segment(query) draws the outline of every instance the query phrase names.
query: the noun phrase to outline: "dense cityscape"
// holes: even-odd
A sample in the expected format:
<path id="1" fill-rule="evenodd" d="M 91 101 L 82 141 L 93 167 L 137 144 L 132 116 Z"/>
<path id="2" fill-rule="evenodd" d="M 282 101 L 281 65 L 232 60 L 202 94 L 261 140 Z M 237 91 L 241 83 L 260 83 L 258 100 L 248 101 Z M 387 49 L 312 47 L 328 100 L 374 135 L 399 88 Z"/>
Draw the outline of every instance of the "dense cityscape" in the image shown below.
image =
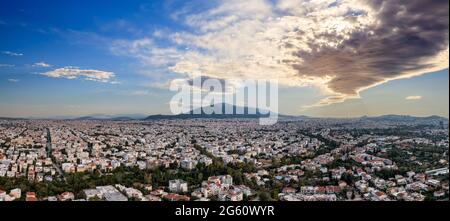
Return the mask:
<path id="1" fill-rule="evenodd" d="M 0 119 L 0 201 L 433 201 L 449 199 L 449 145 L 448 120 L 440 117 L 420 118 L 387 116 L 378 118 L 333 119 L 309 118 L 286 118 L 272 126 L 261 126 L 256 119 L 202 119 L 131 121 L 95 120 L 42 120 Z"/>
<path id="2" fill-rule="evenodd" d="M 47 220 L 139 220 L 144 219 L 191 220 L 301 220 L 312 217 L 316 220 L 411 220 L 440 219 L 449 209 L 450 98 L 449 49 L 449 0 L 133 0 L 123 1 L 99 0 L 0 0 L 0 209 L 3 219 L 35 219 L 41 215 Z"/>

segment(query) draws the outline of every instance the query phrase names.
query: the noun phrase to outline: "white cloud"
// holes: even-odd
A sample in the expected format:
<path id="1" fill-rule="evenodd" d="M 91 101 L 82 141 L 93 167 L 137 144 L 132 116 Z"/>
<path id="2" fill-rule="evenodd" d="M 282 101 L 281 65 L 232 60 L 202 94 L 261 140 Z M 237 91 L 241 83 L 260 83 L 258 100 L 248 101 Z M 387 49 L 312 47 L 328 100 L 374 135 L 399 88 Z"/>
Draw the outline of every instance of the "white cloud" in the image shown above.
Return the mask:
<path id="1" fill-rule="evenodd" d="M 181 59 L 183 55 L 178 49 L 174 48 L 163 48 L 159 47 L 154 43 L 152 39 L 148 38 L 138 40 L 129 42 L 131 41 L 119 40 L 114 42 L 111 48 L 112 52 L 117 55 L 127 56 L 134 57 L 138 59 L 144 63 L 156 67 L 166 67 L 174 64 Z"/>
<path id="2" fill-rule="evenodd" d="M 31 66 L 35 67 L 39 67 L 46 68 L 51 67 L 51 65 L 44 62 L 38 62 L 36 63 L 35 63 Z"/>
<path id="3" fill-rule="evenodd" d="M 190 14 L 186 12 L 176 18 L 181 19 L 194 31 L 175 32 L 168 35 L 174 46 L 165 48 L 157 46 L 150 37 L 131 41 L 117 41 L 112 48 L 116 54 L 135 57 L 147 65 L 165 68 L 188 78 L 200 74 L 211 78 L 226 79 L 278 79 L 282 85 L 295 87 L 314 86 L 320 88 L 327 97 L 312 106 L 323 106 L 344 101 L 350 98 L 359 98 L 359 92 L 391 80 L 410 77 L 448 68 L 448 2 L 440 1 L 360 0 L 277 0 L 273 1 L 265 0 L 218 0 L 218 5 L 203 12 Z M 396 15 L 393 11 L 400 11 Z"/>
<path id="4" fill-rule="evenodd" d="M 20 81 L 20 79 L 8 79 L 9 82 L 16 83 Z"/>
<path id="5" fill-rule="evenodd" d="M 151 92 L 146 90 L 138 90 L 140 91 L 135 91 L 131 93 L 131 95 L 136 96 L 150 96 L 155 95 Z"/>
<path id="6" fill-rule="evenodd" d="M 420 100 L 424 97 L 420 96 L 409 96 L 404 99 L 408 100 Z"/>
<path id="7" fill-rule="evenodd" d="M 113 72 L 109 72 L 96 70 L 84 70 L 80 69 L 77 67 L 72 67 L 68 66 L 68 67 L 61 68 L 41 74 L 41 75 L 54 78 L 79 79 L 77 78 L 80 78 L 89 81 L 93 81 L 105 83 L 115 83 L 118 82 L 114 80 L 115 75 Z"/>
<path id="8" fill-rule="evenodd" d="M 22 53 L 18 53 L 9 51 L 2 51 L 2 54 L 10 56 L 15 56 L 15 57 L 19 56 L 23 56 L 23 54 Z"/>
<path id="9" fill-rule="evenodd" d="M 171 81 L 162 81 L 160 82 L 152 82 L 143 84 L 144 87 L 155 89 L 161 89 L 166 90 L 170 88 Z"/>
<path id="10" fill-rule="evenodd" d="M 119 85 L 123 83 L 119 81 L 112 81 L 108 83 L 115 85 Z"/>

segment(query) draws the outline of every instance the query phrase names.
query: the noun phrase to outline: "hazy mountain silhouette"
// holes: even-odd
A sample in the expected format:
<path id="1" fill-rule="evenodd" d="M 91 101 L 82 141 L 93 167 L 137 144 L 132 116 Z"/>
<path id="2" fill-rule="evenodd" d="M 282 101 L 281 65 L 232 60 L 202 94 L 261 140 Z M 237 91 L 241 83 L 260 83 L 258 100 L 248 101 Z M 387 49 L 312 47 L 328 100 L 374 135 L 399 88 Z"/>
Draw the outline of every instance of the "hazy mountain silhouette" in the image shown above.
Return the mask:
<path id="1" fill-rule="evenodd" d="M 216 104 L 215 106 L 205 107 L 200 108 L 192 110 L 187 113 L 176 115 L 151 115 L 143 120 L 150 120 L 173 119 L 209 119 L 207 118 L 216 119 L 221 119 L 244 118 L 253 118 L 257 119 L 267 117 L 270 115 L 261 113 L 268 113 L 268 111 L 262 110 L 255 108 L 245 107 L 241 107 L 233 105 L 222 103 L 224 104 Z M 221 113 L 213 113 L 211 114 L 205 113 L 209 111 L 213 112 L 212 109 L 217 106 L 221 106 Z M 232 114 L 226 114 L 226 110 L 232 110 Z M 243 109 L 243 114 L 238 113 L 238 109 L 242 113 Z"/>

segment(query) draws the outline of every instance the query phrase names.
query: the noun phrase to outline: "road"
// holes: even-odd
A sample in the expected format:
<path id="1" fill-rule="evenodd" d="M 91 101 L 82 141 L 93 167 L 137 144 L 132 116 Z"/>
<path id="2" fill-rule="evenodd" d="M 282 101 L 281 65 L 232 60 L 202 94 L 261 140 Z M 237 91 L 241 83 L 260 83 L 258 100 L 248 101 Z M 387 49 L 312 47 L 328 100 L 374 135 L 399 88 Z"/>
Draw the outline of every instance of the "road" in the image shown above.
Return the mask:
<path id="1" fill-rule="evenodd" d="M 46 145 L 47 156 L 51 158 L 53 167 L 57 172 L 59 176 L 65 178 L 61 169 L 61 168 L 52 155 L 52 146 L 51 133 L 49 128 L 46 128 L 47 132 L 47 147 Z"/>

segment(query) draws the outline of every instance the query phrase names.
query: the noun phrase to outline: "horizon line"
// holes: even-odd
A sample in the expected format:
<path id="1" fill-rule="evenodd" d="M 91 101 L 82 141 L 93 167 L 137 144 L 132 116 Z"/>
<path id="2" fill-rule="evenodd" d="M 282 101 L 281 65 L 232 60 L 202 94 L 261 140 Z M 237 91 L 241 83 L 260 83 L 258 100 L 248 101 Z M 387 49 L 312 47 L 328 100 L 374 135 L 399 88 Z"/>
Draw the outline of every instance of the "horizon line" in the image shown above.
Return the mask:
<path id="1" fill-rule="evenodd" d="M 62 120 L 79 120 L 79 118 L 93 118 L 93 120 L 113 120 L 111 119 L 125 117 L 130 118 L 133 120 L 144 120 L 149 117 L 154 116 L 167 116 L 190 115 L 195 115 L 188 113 L 173 115 L 175 114 L 165 114 L 159 113 L 161 114 L 101 114 L 79 115 L 75 115 L 65 116 L 61 115 L 36 117 L 32 116 L 0 116 L 0 120 Z M 424 118 L 439 117 L 444 119 L 449 120 L 449 116 L 444 116 L 436 114 L 434 115 L 422 115 L 424 116 L 416 115 L 395 114 L 373 115 L 349 116 L 350 117 L 338 116 L 319 116 L 299 115 L 279 114 L 279 116 L 286 117 L 292 117 L 297 118 L 304 117 L 314 119 L 350 119 L 367 118 L 371 118 L 391 116 L 405 117 Z M 142 115 L 143 117 L 134 118 L 129 115 Z M 96 117 L 96 115 L 103 115 L 106 117 L 103 119 L 99 118 L 101 117 Z M 244 115 L 253 115 L 251 114 L 241 114 Z M 218 114 L 221 115 L 226 115 L 224 114 Z M 210 115 L 215 115 L 214 113 Z"/>

